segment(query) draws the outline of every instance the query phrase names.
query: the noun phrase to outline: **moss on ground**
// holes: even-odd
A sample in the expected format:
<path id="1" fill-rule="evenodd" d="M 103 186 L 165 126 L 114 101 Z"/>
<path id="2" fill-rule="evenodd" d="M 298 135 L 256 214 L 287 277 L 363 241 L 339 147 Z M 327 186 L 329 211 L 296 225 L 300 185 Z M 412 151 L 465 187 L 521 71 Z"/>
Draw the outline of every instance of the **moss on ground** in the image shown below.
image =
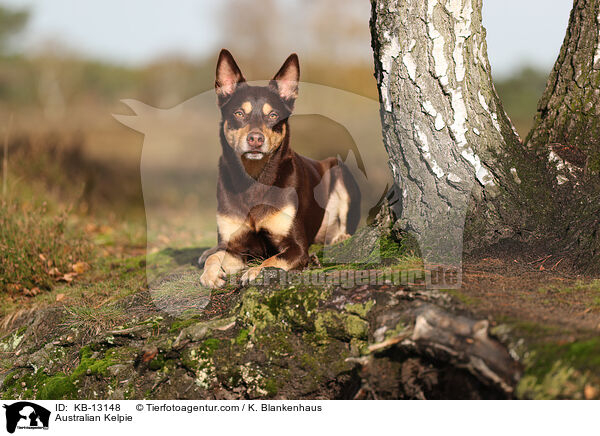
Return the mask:
<path id="1" fill-rule="evenodd" d="M 375 301 L 369 300 L 368 302 L 364 303 L 346 304 L 344 309 L 348 312 L 356 315 L 363 319 L 366 319 L 368 314 L 375 304 Z"/>
<path id="2" fill-rule="evenodd" d="M 17 370 L 7 375 L 4 381 L 2 399 L 39 399 L 48 400 L 71 399 L 79 398 L 79 389 L 85 377 L 96 377 L 106 379 L 111 379 L 109 370 L 112 366 L 132 360 L 136 350 L 127 347 L 117 348 L 111 348 L 101 351 L 93 351 L 92 346 L 86 345 L 79 350 L 79 363 L 71 372 L 61 371 L 49 375 L 44 368 L 37 368 L 32 371 Z M 63 357 L 68 353 L 61 353 Z"/>
<path id="3" fill-rule="evenodd" d="M 440 289 L 441 292 L 446 292 L 467 307 L 471 306 L 475 306 L 481 303 L 481 299 L 476 297 L 471 296 L 457 289 Z"/>
<path id="4" fill-rule="evenodd" d="M 597 398 L 600 385 L 600 376 L 597 371 L 600 366 L 600 338 L 593 338 L 588 340 L 581 340 L 566 344 L 544 343 L 531 348 L 528 355 L 524 360 L 525 366 L 525 372 L 517 387 L 517 395 L 522 398 L 539 399 L 559 399 L 563 398 L 580 399 L 588 399 Z"/>
<path id="5" fill-rule="evenodd" d="M 515 391 L 516 397 L 526 399 L 587 399 L 598 398 L 600 393 L 600 341 L 595 332 L 570 331 L 559 325 L 526 321 L 514 318 L 505 317 L 500 319 L 501 323 L 491 329 L 491 333 L 504 341 L 523 366 L 523 372 Z"/>
<path id="6" fill-rule="evenodd" d="M 312 272 L 360 269 L 384 268 L 400 270 L 415 268 L 422 268 L 422 261 L 418 254 L 418 246 L 415 241 L 405 234 L 399 241 L 391 235 L 386 229 L 375 229 L 371 227 L 364 227 L 351 237 L 337 244 L 325 247 L 321 246 L 313 246 L 311 251 L 323 266 L 309 269 Z M 338 262 L 333 260 L 342 259 Z"/>
<path id="7" fill-rule="evenodd" d="M 12 333 L 5 336 L 4 338 L 0 339 L 0 351 L 5 352 L 12 352 L 17 349 L 17 348 L 21 343 L 24 338 L 27 327 L 23 326 Z"/>

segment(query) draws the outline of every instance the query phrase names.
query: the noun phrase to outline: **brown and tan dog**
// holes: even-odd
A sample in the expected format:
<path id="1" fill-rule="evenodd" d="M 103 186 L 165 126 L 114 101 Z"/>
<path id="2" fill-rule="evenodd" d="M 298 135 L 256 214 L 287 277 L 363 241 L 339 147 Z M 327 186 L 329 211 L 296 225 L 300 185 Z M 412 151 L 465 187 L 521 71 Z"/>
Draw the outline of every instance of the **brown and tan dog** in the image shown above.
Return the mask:
<path id="1" fill-rule="evenodd" d="M 299 65 L 297 54 L 290 55 L 268 86 L 249 86 L 229 51 L 222 49 L 217 62 L 215 87 L 222 116 L 220 131 L 222 154 L 219 162 L 217 223 L 218 231 L 218 245 L 204 253 L 198 262 L 205 267 L 200 282 L 207 287 L 222 287 L 225 283 L 225 275 L 241 271 L 253 260 L 262 260 L 260 264 L 246 270 L 240 280 L 245 284 L 255 279 L 263 268 L 272 267 L 288 270 L 305 267 L 309 261 L 308 248 L 313 243 L 331 244 L 343 240 L 356 230 L 360 217 L 360 190 L 349 170 L 336 158 L 316 161 L 295 153 L 290 147 L 290 130 L 288 122 L 298 93 Z"/>

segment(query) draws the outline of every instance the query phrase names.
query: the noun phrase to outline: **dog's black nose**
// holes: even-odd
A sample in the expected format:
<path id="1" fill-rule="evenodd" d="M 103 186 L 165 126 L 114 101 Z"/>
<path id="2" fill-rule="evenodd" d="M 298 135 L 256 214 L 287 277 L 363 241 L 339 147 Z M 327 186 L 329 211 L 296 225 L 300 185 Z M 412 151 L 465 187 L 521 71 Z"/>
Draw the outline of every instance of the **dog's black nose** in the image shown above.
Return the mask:
<path id="1" fill-rule="evenodd" d="M 257 148 L 261 147 L 264 143 L 265 138 L 263 134 L 259 132 L 252 132 L 250 133 L 249 133 L 246 139 L 249 146 L 255 148 Z"/>

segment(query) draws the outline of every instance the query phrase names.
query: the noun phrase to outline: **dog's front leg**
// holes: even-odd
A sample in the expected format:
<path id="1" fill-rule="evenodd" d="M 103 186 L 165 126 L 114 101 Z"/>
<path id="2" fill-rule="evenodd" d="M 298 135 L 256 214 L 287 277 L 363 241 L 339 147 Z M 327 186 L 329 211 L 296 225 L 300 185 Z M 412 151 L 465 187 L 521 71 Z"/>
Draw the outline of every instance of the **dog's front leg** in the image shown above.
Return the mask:
<path id="1" fill-rule="evenodd" d="M 249 268 L 241 277 L 241 284 L 246 285 L 256 279 L 256 278 L 264 268 L 273 267 L 282 269 L 287 271 L 306 266 L 308 264 L 309 256 L 308 258 L 307 248 L 295 243 L 291 243 L 281 252 L 265 260 L 258 266 Z"/>
<path id="2" fill-rule="evenodd" d="M 233 274 L 241 270 L 245 267 L 245 263 L 237 256 L 225 250 L 222 249 L 208 256 L 204 264 L 204 271 L 200 279 L 201 284 L 206 287 L 213 288 L 222 287 L 225 283 L 225 278 L 227 274 Z"/>

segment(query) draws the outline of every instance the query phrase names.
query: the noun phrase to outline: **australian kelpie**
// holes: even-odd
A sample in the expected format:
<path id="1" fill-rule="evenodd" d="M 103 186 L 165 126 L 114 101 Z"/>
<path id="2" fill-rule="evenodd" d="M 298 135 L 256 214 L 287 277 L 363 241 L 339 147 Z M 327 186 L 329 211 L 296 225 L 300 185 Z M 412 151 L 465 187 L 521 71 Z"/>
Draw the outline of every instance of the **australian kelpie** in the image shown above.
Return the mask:
<path id="1" fill-rule="evenodd" d="M 343 240 L 356 230 L 360 217 L 360 190 L 349 170 L 336 157 L 318 161 L 297 154 L 290 148 L 290 128 L 288 122 L 298 94 L 299 62 L 296 54 L 291 54 L 267 86 L 252 86 L 247 83 L 230 52 L 222 49 L 217 62 L 215 87 L 222 118 L 220 125 L 220 141 L 222 146 L 217 189 L 218 208 L 217 212 L 218 246 L 204 253 L 198 262 L 205 267 L 200 283 L 211 288 L 224 286 L 226 275 L 242 271 L 253 260 L 260 262 L 246 270 L 241 277 L 242 285 L 254 280 L 263 268 L 272 267 L 288 270 L 305 267 L 309 261 L 308 248 L 313 243 L 330 244 Z"/>

